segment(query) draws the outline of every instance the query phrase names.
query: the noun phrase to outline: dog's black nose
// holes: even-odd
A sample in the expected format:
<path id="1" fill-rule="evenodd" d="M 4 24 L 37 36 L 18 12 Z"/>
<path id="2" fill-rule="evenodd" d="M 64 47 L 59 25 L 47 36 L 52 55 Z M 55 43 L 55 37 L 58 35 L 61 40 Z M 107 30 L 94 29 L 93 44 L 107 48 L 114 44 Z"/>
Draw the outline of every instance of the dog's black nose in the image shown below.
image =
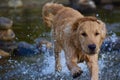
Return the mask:
<path id="1" fill-rule="evenodd" d="M 92 51 L 94 51 L 96 49 L 96 45 L 95 44 L 92 44 L 88 45 L 88 48 Z"/>

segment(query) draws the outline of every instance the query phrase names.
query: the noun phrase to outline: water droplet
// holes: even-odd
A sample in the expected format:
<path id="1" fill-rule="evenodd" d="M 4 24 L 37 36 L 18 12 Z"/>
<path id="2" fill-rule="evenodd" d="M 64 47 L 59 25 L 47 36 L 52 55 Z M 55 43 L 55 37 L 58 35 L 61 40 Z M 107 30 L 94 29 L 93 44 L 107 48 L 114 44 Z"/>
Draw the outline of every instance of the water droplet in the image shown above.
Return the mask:
<path id="1" fill-rule="evenodd" d="M 99 17 L 99 14 L 96 14 L 96 17 Z"/>
<path id="2" fill-rule="evenodd" d="M 2 56 L 0 56 L 0 59 L 2 59 Z"/>
<path id="3" fill-rule="evenodd" d="M 30 35 L 27 35 L 27 37 L 30 37 Z"/>

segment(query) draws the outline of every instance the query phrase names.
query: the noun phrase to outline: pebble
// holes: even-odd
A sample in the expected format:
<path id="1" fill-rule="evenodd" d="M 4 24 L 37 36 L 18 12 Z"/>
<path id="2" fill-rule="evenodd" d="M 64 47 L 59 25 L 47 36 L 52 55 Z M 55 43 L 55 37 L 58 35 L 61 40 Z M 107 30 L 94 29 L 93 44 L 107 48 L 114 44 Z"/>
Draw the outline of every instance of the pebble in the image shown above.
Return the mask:
<path id="1" fill-rule="evenodd" d="M 13 40 L 15 37 L 15 32 L 14 34 L 13 30 L 9 29 L 7 30 L 0 30 L 0 40 L 2 40 L 6 41 Z"/>
<path id="2" fill-rule="evenodd" d="M 4 17 L 0 17 L 0 30 L 3 29 L 10 29 L 12 27 L 13 23 L 13 21 L 9 19 Z"/>

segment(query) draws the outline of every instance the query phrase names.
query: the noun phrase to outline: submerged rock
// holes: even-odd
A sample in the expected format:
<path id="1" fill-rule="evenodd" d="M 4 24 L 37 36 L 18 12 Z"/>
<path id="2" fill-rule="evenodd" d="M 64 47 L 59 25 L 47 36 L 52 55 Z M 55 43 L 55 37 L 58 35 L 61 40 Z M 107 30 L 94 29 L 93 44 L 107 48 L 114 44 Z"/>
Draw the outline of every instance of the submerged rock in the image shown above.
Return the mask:
<path id="1" fill-rule="evenodd" d="M 13 23 L 13 21 L 9 19 L 4 17 L 0 17 L 0 29 L 10 29 L 12 27 Z"/>
<path id="2" fill-rule="evenodd" d="M 26 42 L 19 42 L 17 45 L 17 47 L 14 51 L 14 55 L 17 56 L 32 56 L 38 53 L 39 53 L 39 52 L 36 47 Z"/>
<path id="3" fill-rule="evenodd" d="M 0 49 L 1 49 L 7 52 L 12 53 L 14 49 L 18 48 L 17 47 L 16 42 L 14 41 L 4 41 L 0 40 Z"/>
<path id="4" fill-rule="evenodd" d="M 95 12 L 96 8 L 96 6 L 94 2 L 95 1 L 89 0 L 69 0 L 70 3 L 69 6 L 83 13 L 90 13 Z"/>
<path id="5" fill-rule="evenodd" d="M 8 5 L 8 6 L 13 8 L 22 7 L 23 5 L 22 1 L 20 0 L 9 0 Z"/>
<path id="6" fill-rule="evenodd" d="M 36 44 L 34 45 L 33 45 L 26 42 L 19 42 L 17 45 L 17 47 L 14 51 L 15 56 L 32 56 L 39 53 L 44 53 L 48 51 L 52 48 L 52 43 L 46 40 L 42 41 L 44 40 L 40 41 Z"/>
<path id="7" fill-rule="evenodd" d="M 7 30 L 0 30 L 0 40 L 6 41 L 13 40 L 15 37 L 15 32 L 14 34 L 13 30 L 9 29 Z"/>
<path id="8" fill-rule="evenodd" d="M 114 8 L 115 7 L 111 4 L 107 4 L 103 6 L 104 9 L 109 10 L 113 10 Z"/>

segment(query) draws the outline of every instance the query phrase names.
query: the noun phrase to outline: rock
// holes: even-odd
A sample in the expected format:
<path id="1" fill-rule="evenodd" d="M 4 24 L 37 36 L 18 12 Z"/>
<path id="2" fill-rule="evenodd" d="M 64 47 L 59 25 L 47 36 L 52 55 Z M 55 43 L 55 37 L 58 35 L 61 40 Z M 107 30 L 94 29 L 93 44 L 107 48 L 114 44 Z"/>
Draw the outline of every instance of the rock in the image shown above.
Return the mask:
<path id="1" fill-rule="evenodd" d="M 96 6 L 94 2 L 95 1 L 89 0 L 79 0 L 79 9 L 78 10 L 83 12 L 86 13 L 92 13 L 96 11 Z"/>
<path id="2" fill-rule="evenodd" d="M 10 29 L 6 30 L 0 30 L 0 40 L 9 41 L 9 40 L 13 40 L 15 37 L 15 33 Z"/>
<path id="3" fill-rule="evenodd" d="M 94 2 L 95 1 L 89 0 L 69 0 L 70 3 L 69 6 L 83 13 L 90 13 L 95 12 L 96 8 L 96 6 Z"/>
<path id="4" fill-rule="evenodd" d="M 0 49 L 0 56 L 3 57 L 9 57 L 11 55 L 9 53 L 4 51 Z"/>
<path id="5" fill-rule="evenodd" d="M 0 17 L 0 29 L 10 29 L 12 27 L 13 23 L 13 21 L 9 19 L 4 17 Z"/>
<path id="6" fill-rule="evenodd" d="M 19 42 L 17 45 L 17 47 L 14 51 L 14 55 L 17 56 L 32 56 L 36 54 L 41 53 L 47 52 L 47 49 L 48 51 L 51 47 L 52 49 L 52 43 L 51 43 L 46 40 L 42 41 L 41 41 L 34 45 L 32 45 L 26 42 Z"/>
<path id="7" fill-rule="evenodd" d="M 1 41 L 0 39 L 0 49 L 1 49 L 7 52 L 12 53 L 14 49 L 18 48 L 17 47 L 17 43 L 14 41 Z"/>
<path id="8" fill-rule="evenodd" d="M 86 6 L 87 8 L 87 6 L 91 8 L 91 9 L 95 9 L 96 7 L 95 3 L 93 2 L 95 1 L 89 0 L 79 0 L 79 5 L 84 6 Z"/>
<path id="9" fill-rule="evenodd" d="M 22 7 L 23 5 L 22 1 L 20 0 L 9 0 L 8 5 L 9 7 L 13 8 Z"/>
<path id="10" fill-rule="evenodd" d="M 103 8 L 107 10 L 113 10 L 114 8 L 115 7 L 111 4 L 106 4 L 108 5 L 104 5 Z"/>
<path id="11" fill-rule="evenodd" d="M 31 56 L 39 53 L 39 52 L 36 47 L 26 42 L 20 42 L 17 44 L 17 48 L 18 49 L 14 50 L 14 55 L 17 56 Z"/>

